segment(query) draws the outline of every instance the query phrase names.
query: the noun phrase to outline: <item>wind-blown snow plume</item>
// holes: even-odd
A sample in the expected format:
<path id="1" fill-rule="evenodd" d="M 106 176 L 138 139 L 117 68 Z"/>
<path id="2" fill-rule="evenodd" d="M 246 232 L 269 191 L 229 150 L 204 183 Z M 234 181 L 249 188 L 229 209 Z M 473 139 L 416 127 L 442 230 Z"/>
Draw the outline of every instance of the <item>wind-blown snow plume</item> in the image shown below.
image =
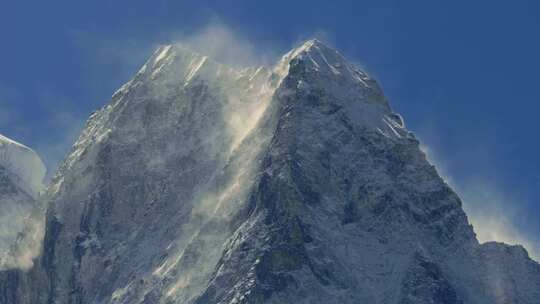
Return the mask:
<path id="1" fill-rule="evenodd" d="M 470 181 L 467 186 L 456 187 L 465 203 L 464 207 L 475 230 L 479 241 L 483 243 L 492 241 L 515 245 L 521 245 L 525 247 L 533 259 L 540 262 L 540 248 L 538 243 L 526 233 L 517 228 L 515 222 L 518 217 L 518 211 L 514 205 L 513 200 L 499 190 L 487 183 Z"/>
<path id="2" fill-rule="evenodd" d="M 422 150 L 426 155 L 429 161 L 436 166 L 439 173 L 452 188 L 459 194 L 463 201 L 465 210 L 471 223 L 474 227 L 478 240 L 482 243 L 494 241 L 509 244 L 524 246 L 535 260 L 540 261 L 540 246 L 523 232 L 516 228 L 514 221 L 517 211 L 511 199 L 500 190 L 486 182 L 478 180 L 472 181 L 470 179 L 465 182 L 459 182 L 449 174 L 445 162 L 440 159 L 429 146 L 422 145 Z"/>
<path id="3" fill-rule="evenodd" d="M 245 202 L 248 191 L 253 183 L 256 157 L 269 139 L 258 133 L 256 137 L 252 133 L 263 117 L 268 117 L 268 107 L 276 87 L 272 77 L 272 70 L 262 66 L 253 68 L 238 68 L 234 70 L 216 63 L 205 53 L 196 55 L 185 80 L 184 87 L 189 86 L 191 81 L 203 80 L 216 87 L 225 97 L 221 114 L 225 129 L 219 139 L 215 139 L 213 144 L 208 146 L 213 150 L 207 152 L 212 155 L 219 155 L 220 165 L 207 184 L 202 186 L 193 201 L 192 220 L 186 222 L 184 237 L 177 240 L 171 249 L 173 253 L 152 272 L 153 278 L 158 280 L 176 274 L 175 281 L 165 289 L 165 295 L 173 300 L 180 295 L 188 297 L 198 294 L 203 286 L 196 282 L 203 282 L 212 271 L 220 256 L 222 247 L 228 236 L 223 229 L 212 232 L 208 227 L 219 226 L 231 220 Z M 200 36 L 190 38 L 187 44 L 191 45 L 194 43 L 200 47 L 217 39 L 219 48 L 226 48 L 233 46 L 232 50 L 246 49 L 245 53 L 249 53 L 249 46 L 243 47 L 225 31 L 211 30 Z M 187 42 L 182 42 L 161 48 L 155 55 L 153 68 L 160 69 L 159 65 L 167 61 L 169 57 L 180 56 Z M 188 267 L 182 267 L 187 255 L 194 254 L 194 249 L 200 262 L 194 263 Z M 121 297 L 126 289 L 116 290 L 116 297 Z M 211 73 L 206 75 L 206 69 L 210 69 Z M 209 139 L 216 135 L 208 134 Z M 179 268 L 184 270 L 177 274 Z M 221 72 L 225 76 L 218 76 Z M 214 38 L 217 34 L 220 38 Z M 182 289 L 182 293 L 177 292 Z"/>
<path id="4" fill-rule="evenodd" d="M 278 58 L 280 53 L 277 47 L 267 43 L 256 44 L 241 35 L 238 31 L 234 31 L 231 27 L 219 22 L 212 22 L 197 31 L 189 33 L 183 33 L 181 32 L 173 34 L 173 42 L 179 43 L 216 61 L 234 67 L 248 67 L 272 64 Z"/>

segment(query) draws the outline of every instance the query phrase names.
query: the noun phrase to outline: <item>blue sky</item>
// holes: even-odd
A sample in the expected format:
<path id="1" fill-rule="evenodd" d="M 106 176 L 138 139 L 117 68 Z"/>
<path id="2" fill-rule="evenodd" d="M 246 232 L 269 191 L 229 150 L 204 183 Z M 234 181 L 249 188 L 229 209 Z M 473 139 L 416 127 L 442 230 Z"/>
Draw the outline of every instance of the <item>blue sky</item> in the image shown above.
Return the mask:
<path id="1" fill-rule="evenodd" d="M 540 92 L 538 83 L 540 67 L 540 2 L 532 1 L 271 1 L 75 1 L 10 1 L 3 4 L 0 13 L 0 36 L 2 40 L 0 51 L 0 132 L 35 148 L 51 168 L 64 156 L 89 114 L 106 103 L 113 92 L 133 74 L 157 45 L 192 35 L 209 26 L 223 27 L 255 52 L 266 56 L 249 59 L 254 62 L 269 61 L 304 39 L 314 36 L 321 38 L 360 65 L 380 81 L 394 108 L 404 116 L 409 128 L 418 135 L 441 172 L 464 198 L 466 207 L 476 220 L 502 239 L 524 240 L 538 253 L 540 238 L 540 140 L 538 122 L 540 115 Z"/>

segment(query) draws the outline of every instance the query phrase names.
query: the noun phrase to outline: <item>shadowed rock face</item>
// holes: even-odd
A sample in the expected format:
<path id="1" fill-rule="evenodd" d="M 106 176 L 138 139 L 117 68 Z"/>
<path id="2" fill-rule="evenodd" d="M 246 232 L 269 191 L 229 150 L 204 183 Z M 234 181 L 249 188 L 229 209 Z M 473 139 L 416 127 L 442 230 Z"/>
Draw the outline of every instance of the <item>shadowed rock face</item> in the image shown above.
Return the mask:
<path id="1" fill-rule="evenodd" d="M 16 272 L 0 278 L 0 291 L 8 303 L 214 303 L 481 303 L 534 303 L 540 296 L 540 268 L 522 248 L 497 244 L 479 245 L 458 198 L 426 160 L 414 135 L 406 129 L 401 117 L 392 110 L 377 83 L 335 51 L 314 39 L 287 53 L 273 69 L 259 68 L 236 70 L 176 45 L 159 48 L 132 80 L 115 93 L 110 104 L 91 116 L 83 133 L 57 173 L 47 192 L 46 235 L 39 263 L 27 274 Z M 28 286 L 40 286 L 28 292 L 34 302 L 21 298 Z"/>

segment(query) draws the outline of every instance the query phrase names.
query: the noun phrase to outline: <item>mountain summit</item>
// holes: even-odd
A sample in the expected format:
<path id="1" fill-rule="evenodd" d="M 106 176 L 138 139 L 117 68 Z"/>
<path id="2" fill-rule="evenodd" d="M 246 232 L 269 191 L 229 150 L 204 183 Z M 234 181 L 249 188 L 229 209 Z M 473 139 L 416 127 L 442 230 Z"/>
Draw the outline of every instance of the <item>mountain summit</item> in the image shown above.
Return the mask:
<path id="1" fill-rule="evenodd" d="M 540 297 L 540 267 L 522 247 L 494 243 L 480 245 L 457 197 L 420 150 L 418 140 L 406 128 L 401 116 L 393 111 L 377 82 L 334 50 L 317 40 L 310 40 L 284 55 L 274 67 L 233 68 L 179 45 L 160 46 L 133 78 L 115 93 L 108 105 L 93 114 L 69 155 L 61 165 L 44 197 L 48 205 L 43 253 L 32 270 L 9 285 L 14 303 L 123 303 L 128 304 L 175 303 L 188 304 L 247 303 L 314 303 L 449 304 L 536 303 Z"/>

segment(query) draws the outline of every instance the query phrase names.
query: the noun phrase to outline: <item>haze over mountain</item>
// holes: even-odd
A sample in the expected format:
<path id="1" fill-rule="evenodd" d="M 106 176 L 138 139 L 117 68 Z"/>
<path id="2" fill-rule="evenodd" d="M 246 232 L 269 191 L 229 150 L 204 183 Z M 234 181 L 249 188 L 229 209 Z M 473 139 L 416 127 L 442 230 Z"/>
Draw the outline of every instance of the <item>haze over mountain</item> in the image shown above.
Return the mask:
<path id="1" fill-rule="evenodd" d="M 11 270 L 0 274 L 0 299 L 7 303 L 401 303 L 520 303 L 535 304 L 540 297 L 540 265 L 530 259 L 524 247 L 493 243 L 480 244 L 462 208 L 461 200 L 439 175 L 419 147 L 419 142 L 406 127 L 403 118 L 393 111 L 377 82 L 334 50 L 317 40 L 309 40 L 286 54 L 273 67 L 233 68 L 179 45 L 162 46 L 152 55 L 136 75 L 114 94 L 110 103 L 92 115 L 70 153 L 60 166 L 41 201 L 47 206 L 43 249 L 30 271 Z M 23 178 L 27 186 L 35 180 Z"/>

